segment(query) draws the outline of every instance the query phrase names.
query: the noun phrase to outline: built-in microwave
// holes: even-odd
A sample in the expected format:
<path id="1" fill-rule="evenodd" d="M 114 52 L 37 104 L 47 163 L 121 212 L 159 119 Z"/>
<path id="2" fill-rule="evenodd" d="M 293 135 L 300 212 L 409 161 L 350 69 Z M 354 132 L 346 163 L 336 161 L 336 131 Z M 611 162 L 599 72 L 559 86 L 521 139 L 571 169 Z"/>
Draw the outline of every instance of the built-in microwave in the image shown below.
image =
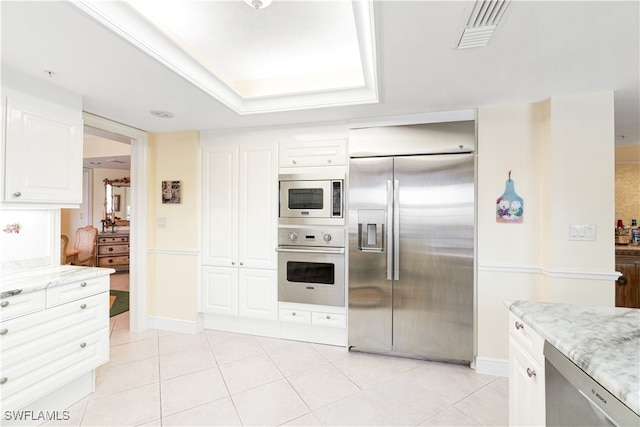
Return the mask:
<path id="1" fill-rule="evenodd" d="M 319 174 L 280 174 L 279 179 L 280 195 L 279 218 L 281 224 L 303 224 L 326 225 L 344 224 L 344 176 L 331 176 Z"/>

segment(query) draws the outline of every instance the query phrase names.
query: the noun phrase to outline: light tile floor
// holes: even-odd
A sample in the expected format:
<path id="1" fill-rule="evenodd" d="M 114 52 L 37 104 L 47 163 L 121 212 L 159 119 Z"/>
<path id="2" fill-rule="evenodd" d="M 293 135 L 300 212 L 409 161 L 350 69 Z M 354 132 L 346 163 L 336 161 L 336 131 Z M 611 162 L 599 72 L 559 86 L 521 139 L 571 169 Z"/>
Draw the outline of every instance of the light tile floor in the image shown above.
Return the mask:
<path id="1" fill-rule="evenodd" d="M 97 370 L 96 392 L 69 408 L 71 418 L 67 423 L 77 426 L 216 426 L 249 426 L 278 425 L 305 426 L 447 426 L 508 425 L 508 383 L 506 378 L 481 375 L 464 366 L 347 351 L 339 347 L 208 330 L 196 335 L 191 335 L 152 330 L 141 333 L 130 333 L 128 312 L 111 319 L 110 361 Z"/>

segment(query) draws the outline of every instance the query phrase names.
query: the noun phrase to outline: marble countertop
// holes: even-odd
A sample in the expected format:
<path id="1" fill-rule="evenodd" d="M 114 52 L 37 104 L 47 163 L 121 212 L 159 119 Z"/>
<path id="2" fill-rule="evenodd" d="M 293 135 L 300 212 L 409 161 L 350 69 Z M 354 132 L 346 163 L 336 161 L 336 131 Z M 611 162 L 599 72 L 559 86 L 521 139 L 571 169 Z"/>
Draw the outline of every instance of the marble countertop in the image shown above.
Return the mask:
<path id="1" fill-rule="evenodd" d="M 0 298 L 5 298 L 15 294 L 18 289 L 22 294 L 77 281 L 112 274 L 116 270 L 109 268 L 88 267 L 65 265 L 31 268 L 0 274 Z"/>
<path id="2" fill-rule="evenodd" d="M 510 310 L 566 356 L 586 373 L 636 413 L 640 415 L 640 309 L 589 306 L 557 303 L 546 303 L 527 301 L 515 301 L 509 305 Z"/>

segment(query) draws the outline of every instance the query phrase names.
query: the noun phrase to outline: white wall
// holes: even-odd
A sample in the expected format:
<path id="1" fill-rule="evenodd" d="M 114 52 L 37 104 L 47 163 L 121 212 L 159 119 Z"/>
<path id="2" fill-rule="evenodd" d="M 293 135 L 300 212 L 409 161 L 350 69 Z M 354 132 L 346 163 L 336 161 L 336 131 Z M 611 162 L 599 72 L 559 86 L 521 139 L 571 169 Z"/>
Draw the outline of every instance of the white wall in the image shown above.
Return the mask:
<path id="1" fill-rule="evenodd" d="M 614 166 L 613 94 L 609 92 L 589 95 L 554 97 L 540 103 L 514 106 L 479 108 L 478 115 L 478 271 L 477 281 L 478 303 L 478 362 L 497 360 L 506 362 L 508 356 L 507 322 L 508 312 L 504 305 L 505 300 L 526 299 L 612 306 L 615 300 L 614 248 L 613 244 Z M 524 200 L 524 221 L 520 224 L 502 224 L 495 221 L 495 202 L 501 194 L 510 169 L 516 190 Z M 572 241 L 568 240 L 569 226 L 573 224 L 596 224 L 596 241 Z"/>

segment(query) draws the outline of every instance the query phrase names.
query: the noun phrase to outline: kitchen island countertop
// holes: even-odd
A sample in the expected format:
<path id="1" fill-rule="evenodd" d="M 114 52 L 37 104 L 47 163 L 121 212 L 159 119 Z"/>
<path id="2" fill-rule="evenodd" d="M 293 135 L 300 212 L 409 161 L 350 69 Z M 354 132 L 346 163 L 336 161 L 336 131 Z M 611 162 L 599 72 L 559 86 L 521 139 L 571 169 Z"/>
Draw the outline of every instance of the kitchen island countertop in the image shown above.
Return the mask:
<path id="1" fill-rule="evenodd" d="M 640 309 L 591 306 L 557 303 L 548 303 L 528 301 L 515 301 L 508 305 L 511 311 L 585 372 L 636 413 L 640 415 Z"/>
<path id="2" fill-rule="evenodd" d="M 7 273 L 3 273 L 0 277 L 0 299 L 9 297 L 18 293 L 22 294 L 60 285 L 107 275 L 114 273 L 115 269 L 107 268 L 88 267 L 65 265 L 31 268 Z"/>

